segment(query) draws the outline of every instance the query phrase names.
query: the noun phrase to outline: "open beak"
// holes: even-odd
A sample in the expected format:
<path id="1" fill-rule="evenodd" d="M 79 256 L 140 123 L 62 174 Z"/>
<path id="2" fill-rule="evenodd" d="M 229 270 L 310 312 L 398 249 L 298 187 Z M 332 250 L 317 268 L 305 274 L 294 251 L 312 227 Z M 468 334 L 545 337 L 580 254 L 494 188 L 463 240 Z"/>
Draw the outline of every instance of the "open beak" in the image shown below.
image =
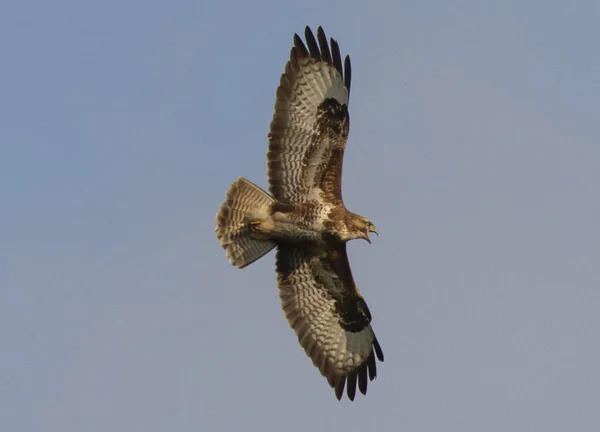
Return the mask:
<path id="1" fill-rule="evenodd" d="M 365 236 L 365 240 L 367 240 L 370 245 L 371 243 L 371 241 L 369 237 L 369 232 L 372 232 L 378 235 L 379 235 L 378 231 L 373 224 L 369 228 L 369 229 Z"/>

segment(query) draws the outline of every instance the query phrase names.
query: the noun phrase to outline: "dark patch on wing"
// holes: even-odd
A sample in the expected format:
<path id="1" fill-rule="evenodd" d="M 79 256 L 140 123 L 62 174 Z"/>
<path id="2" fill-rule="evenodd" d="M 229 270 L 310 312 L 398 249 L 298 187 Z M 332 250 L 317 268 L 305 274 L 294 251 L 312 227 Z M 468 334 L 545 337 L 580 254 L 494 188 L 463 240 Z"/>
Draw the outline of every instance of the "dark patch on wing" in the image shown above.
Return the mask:
<path id="1" fill-rule="evenodd" d="M 341 104 L 334 98 L 327 98 L 317 109 L 317 123 L 315 127 L 314 140 L 315 144 L 308 149 L 304 159 L 307 165 L 322 140 L 328 139 L 328 151 L 322 155 L 322 161 L 315 171 L 314 185 L 322 189 L 324 201 L 332 203 L 342 203 L 341 181 L 344 152 L 349 132 L 350 120 L 347 105 Z"/>
<path id="2" fill-rule="evenodd" d="M 306 44 L 296 33 L 294 37 L 294 45 L 292 49 L 278 88 L 274 114 L 269 134 L 268 166 L 269 188 L 272 194 L 278 201 L 289 202 L 294 201 L 298 202 L 303 201 L 314 187 L 327 188 L 325 199 L 331 202 L 335 200 L 341 201 L 341 167 L 345 144 L 349 129 L 349 118 L 347 110 L 347 103 L 342 104 L 333 98 L 315 102 L 315 95 L 321 94 L 313 86 L 303 87 L 304 80 L 311 76 L 322 83 L 329 80 L 327 72 L 320 72 L 310 67 L 319 63 L 328 65 L 335 69 L 339 75 L 333 78 L 347 89 L 349 98 L 351 78 L 351 63 L 348 55 L 342 60 L 338 43 L 331 38 L 329 42 L 322 28 L 318 27 L 316 39 L 309 27 L 305 27 Z M 322 165 L 318 170 L 318 181 L 306 177 L 306 167 L 315 163 Z M 324 152 L 318 153 L 322 159 L 317 161 L 311 158 L 320 147 Z M 334 84 L 329 84 L 329 88 L 333 88 Z M 328 146 L 324 150 L 320 146 Z M 324 139 L 327 135 L 331 140 Z"/>
<path id="3" fill-rule="evenodd" d="M 371 351 L 367 353 L 363 352 L 364 360 L 354 367 L 336 367 L 335 357 L 330 357 L 330 341 L 344 337 L 342 332 L 360 333 L 368 328 L 371 317 L 366 303 L 354 285 L 344 244 L 331 245 L 331 250 L 313 247 L 300 247 L 289 245 L 280 245 L 277 254 L 277 271 L 283 310 L 301 345 L 334 390 L 337 398 L 341 400 L 345 387 L 349 399 L 353 401 L 357 390 L 366 395 L 368 381 L 374 379 L 377 374 L 375 356 L 383 362 L 383 353 L 378 341 L 371 330 L 363 332 L 360 337 L 371 338 Z"/>
<path id="4" fill-rule="evenodd" d="M 341 147 L 345 147 L 345 143 L 349 132 L 349 114 L 346 104 L 340 104 L 335 98 L 329 98 L 324 100 L 318 108 L 317 115 L 317 135 L 327 135 L 336 140 L 336 143 Z"/>
<path id="5" fill-rule="evenodd" d="M 364 299 L 358 291 L 354 282 L 347 254 L 345 242 L 337 245 L 328 252 L 327 258 L 322 260 L 324 266 L 329 266 L 339 279 L 339 291 L 335 293 L 336 307 L 336 311 L 340 316 L 339 322 L 343 329 L 356 333 L 361 331 L 368 326 L 372 318 L 368 307 Z"/>

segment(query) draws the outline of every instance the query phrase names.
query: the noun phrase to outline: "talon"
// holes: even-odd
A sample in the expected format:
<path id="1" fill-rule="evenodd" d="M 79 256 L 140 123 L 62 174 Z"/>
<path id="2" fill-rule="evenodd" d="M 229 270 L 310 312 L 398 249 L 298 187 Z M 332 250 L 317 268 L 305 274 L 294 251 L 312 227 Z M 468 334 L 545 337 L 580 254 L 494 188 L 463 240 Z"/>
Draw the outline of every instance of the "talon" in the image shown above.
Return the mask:
<path id="1" fill-rule="evenodd" d="M 269 233 L 274 229 L 274 225 L 272 221 L 268 219 L 255 219 L 249 222 L 249 226 L 253 231 L 263 233 Z"/>
<path id="2" fill-rule="evenodd" d="M 262 227 L 262 223 L 263 221 L 259 219 L 256 219 L 249 222 L 249 226 L 251 230 L 256 232 L 261 231 Z"/>

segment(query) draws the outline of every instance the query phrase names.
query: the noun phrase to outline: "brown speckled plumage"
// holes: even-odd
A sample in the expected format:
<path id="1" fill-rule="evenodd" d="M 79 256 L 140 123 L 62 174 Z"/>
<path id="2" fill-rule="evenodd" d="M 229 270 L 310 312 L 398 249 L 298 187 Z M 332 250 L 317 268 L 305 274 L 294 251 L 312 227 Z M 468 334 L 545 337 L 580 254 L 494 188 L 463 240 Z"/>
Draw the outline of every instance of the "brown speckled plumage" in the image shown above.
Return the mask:
<path id="1" fill-rule="evenodd" d="M 345 389 L 350 400 L 354 399 L 357 387 L 365 395 L 368 382 L 376 377 L 376 358 L 383 362 L 383 353 L 371 326 L 371 312 L 354 282 L 346 250 L 346 242 L 352 239 L 369 239 L 368 234 L 377 230 L 369 220 L 346 210 L 342 197 L 342 166 L 350 125 L 348 110 L 351 76 L 350 58 L 346 56 L 343 62 L 337 41 L 328 40 L 319 26 L 316 39 L 308 26 L 305 31 L 306 46 L 298 35 L 294 35 L 294 45 L 278 87 L 274 113 L 268 136 L 269 144 L 267 155 L 270 196 L 243 178 L 233 183 L 217 216 L 217 234 L 232 264 L 242 268 L 277 246 L 276 268 L 282 308 L 301 345 L 334 390 L 337 398 L 341 398 Z"/>

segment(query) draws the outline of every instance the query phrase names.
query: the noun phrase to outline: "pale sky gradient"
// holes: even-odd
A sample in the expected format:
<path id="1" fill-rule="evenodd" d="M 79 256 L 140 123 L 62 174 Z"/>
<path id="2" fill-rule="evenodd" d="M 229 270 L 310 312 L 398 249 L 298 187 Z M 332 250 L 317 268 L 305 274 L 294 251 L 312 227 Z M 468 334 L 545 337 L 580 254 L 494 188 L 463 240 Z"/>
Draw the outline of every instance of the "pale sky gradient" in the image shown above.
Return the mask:
<path id="1" fill-rule="evenodd" d="M 386 2 L 174 1 L 5 1 L 0 8 L 0 205 L 0 430 L 4 432 L 225 431 L 591 431 L 600 429 L 600 9 L 599 1 L 390 1 Z M 296 32 L 321 25 L 352 58 L 351 132 L 344 168 L 344 195 L 348 208 L 372 219 L 381 232 L 372 245 L 355 241 L 348 247 L 354 274 L 374 316 L 374 326 L 386 356 L 366 397 L 339 401 L 301 349 L 280 308 L 272 253 L 241 272 L 230 266 L 214 235 L 215 214 L 229 184 L 240 175 L 266 187 L 266 139 L 277 85 Z"/>

